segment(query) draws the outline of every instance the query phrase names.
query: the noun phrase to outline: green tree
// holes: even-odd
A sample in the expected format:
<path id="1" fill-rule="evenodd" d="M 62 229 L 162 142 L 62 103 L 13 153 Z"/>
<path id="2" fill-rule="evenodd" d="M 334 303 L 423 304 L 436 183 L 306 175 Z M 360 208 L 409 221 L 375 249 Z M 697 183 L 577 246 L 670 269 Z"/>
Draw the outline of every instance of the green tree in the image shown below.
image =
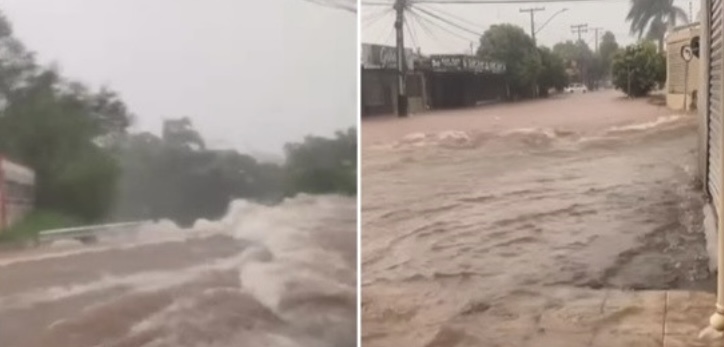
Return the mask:
<path id="1" fill-rule="evenodd" d="M 286 191 L 287 195 L 293 195 L 299 192 L 319 194 L 337 192 L 352 195 L 357 193 L 356 181 L 357 161 L 357 138 L 355 129 L 351 128 L 344 132 L 338 131 L 334 139 L 330 139 L 314 136 L 309 136 L 301 143 L 291 143 L 285 146 L 287 178 Z"/>
<path id="2" fill-rule="evenodd" d="M 500 61 L 506 63 L 506 76 L 512 96 L 526 97 L 533 96 L 538 79 L 543 67 L 539 53 L 531 37 L 527 35 L 523 29 L 511 24 L 498 24 L 490 27 L 483 35 L 480 40 L 480 46 L 477 53 L 480 57 Z"/>
<path id="3" fill-rule="evenodd" d="M 205 143 L 201 136 L 193 127 L 192 121 L 187 117 L 183 117 L 179 119 L 169 119 L 164 121 L 163 126 L 163 135 L 164 140 L 173 145 L 199 149 L 205 149 Z"/>
<path id="4" fill-rule="evenodd" d="M 230 150 L 214 150 L 206 148 L 193 148 L 173 137 L 158 137 L 150 133 L 130 134 L 124 137 L 120 143 L 118 154 L 123 171 L 114 212 L 114 220 L 155 219 L 168 218 L 183 226 L 191 225 L 198 218 L 213 219 L 223 216 L 231 200 L 242 199 L 272 204 L 286 197 L 300 193 L 321 194 L 333 193 L 356 194 L 356 131 L 352 129 L 345 132 L 338 132 L 335 138 L 309 136 L 301 143 L 292 143 L 285 146 L 287 156 L 284 165 L 257 162 L 256 158 Z M 199 141 L 204 142 L 191 125 L 186 124 L 184 132 L 197 134 Z"/>
<path id="5" fill-rule="evenodd" d="M 117 162 L 103 147 L 103 140 L 113 133 L 118 134 L 125 132 L 132 119 L 124 104 L 116 94 L 106 88 L 94 93 L 80 83 L 64 80 L 53 67 L 40 67 L 35 61 L 34 57 L 13 34 L 12 27 L 7 19 L 0 13 L 0 152 L 12 159 L 31 167 L 36 172 L 36 204 L 38 209 L 59 212 L 87 221 L 99 220 L 105 217 L 111 206 L 119 170 Z"/>
<path id="6" fill-rule="evenodd" d="M 631 0 L 631 6 L 626 19 L 630 23 L 630 33 L 637 34 L 639 38 L 644 37 L 649 40 L 653 40 L 658 42 L 658 51 L 663 53 L 664 47 L 664 37 L 667 30 L 677 25 L 677 22 L 688 23 L 688 17 L 685 11 L 681 8 L 674 5 L 674 0 Z"/>
<path id="7" fill-rule="evenodd" d="M 574 42 L 569 40 L 569 41 L 557 43 L 553 48 L 553 52 L 562 58 L 567 69 L 572 72 L 570 79 L 574 82 L 589 84 L 590 82 L 590 78 L 588 70 L 592 63 L 594 55 L 589 46 L 583 41 Z"/>
<path id="8" fill-rule="evenodd" d="M 97 220 L 103 218 L 110 207 L 118 168 L 113 158 L 94 141 L 107 134 L 106 129 L 94 118 L 93 105 L 88 103 L 82 96 L 64 90 L 57 74 L 53 71 L 48 70 L 25 80 L 26 85 L 8 95 L 6 108 L 0 114 L 0 151 L 14 159 L 33 168 L 36 173 L 36 200 L 39 208 L 61 212 L 87 220 Z"/>
<path id="9" fill-rule="evenodd" d="M 81 83 L 65 80 L 54 68 L 37 66 L 32 55 L 13 37 L 11 25 L 0 14 L 0 153 L 33 168 L 36 174 L 36 207 L 42 211 L 60 215 L 76 224 L 106 220 L 128 220 L 169 218 L 182 225 L 189 225 L 199 218 L 213 219 L 223 215 L 233 199 L 243 199 L 272 203 L 301 192 L 356 194 L 357 137 L 354 129 L 338 132 L 334 138 L 309 136 L 302 142 L 285 146 L 286 162 L 280 165 L 259 162 L 251 156 L 232 150 L 215 150 L 207 148 L 204 140 L 188 118 L 166 120 L 161 137 L 148 133 L 127 133 L 134 118 L 119 95 L 107 88 L 94 91 Z"/>
<path id="10" fill-rule="evenodd" d="M 611 68 L 613 61 L 614 54 L 619 50 L 619 46 L 613 33 L 607 30 L 602 37 L 602 40 L 599 46 L 599 54 L 601 58 L 604 68 L 604 72 L 605 76 L 610 76 Z"/>
<path id="11" fill-rule="evenodd" d="M 538 79 L 538 84 L 540 87 L 541 96 L 547 96 L 549 89 L 553 88 L 559 91 L 563 90 L 568 83 L 568 77 L 566 74 L 565 65 L 563 59 L 558 55 L 554 53 L 547 47 L 540 47 L 539 52 L 542 64 L 543 67 Z"/>
<path id="12" fill-rule="evenodd" d="M 614 56 L 613 69 L 613 81 L 615 86 L 623 91 L 628 95 L 634 97 L 645 96 L 661 82 L 663 74 L 665 80 L 665 62 L 663 56 L 657 53 L 656 48 L 653 44 L 645 42 L 639 44 L 627 46 L 624 50 L 620 51 Z"/>

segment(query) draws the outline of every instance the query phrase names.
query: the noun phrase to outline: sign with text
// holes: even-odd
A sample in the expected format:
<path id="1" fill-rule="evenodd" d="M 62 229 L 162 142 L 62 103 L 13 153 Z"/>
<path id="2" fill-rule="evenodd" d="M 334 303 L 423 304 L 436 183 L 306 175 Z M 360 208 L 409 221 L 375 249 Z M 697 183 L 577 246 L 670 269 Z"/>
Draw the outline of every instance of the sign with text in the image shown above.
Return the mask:
<path id="1" fill-rule="evenodd" d="M 361 61 L 363 68 L 384 68 L 397 69 L 397 52 L 396 47 L 371 44 L 362 44 L 361 54 L 362 53 Z M 405 49 L 405 57 L 407 69 L 412 71 L 415 57 L 414 51 L 410 49 Z"/>
<path id="2" fill-rule="evenodd" d="M 465 72 L 488 73 L 499 74 L 505 72 L 505 65 L 498 62 L 484 60 L 473 56 L 459 55 L 434 55 L 430 57 L 432 70 L 440 72 Z"/>

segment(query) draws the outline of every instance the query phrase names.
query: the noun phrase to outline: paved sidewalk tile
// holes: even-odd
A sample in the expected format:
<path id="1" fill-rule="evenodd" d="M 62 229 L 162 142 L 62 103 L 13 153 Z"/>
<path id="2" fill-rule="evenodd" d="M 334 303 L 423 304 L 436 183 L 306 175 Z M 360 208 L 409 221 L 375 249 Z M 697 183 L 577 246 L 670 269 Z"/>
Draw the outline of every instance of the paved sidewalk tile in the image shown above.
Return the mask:
<path id="1" fill-rule="evenodd" d="M 661 347 L 663 342 L 663 336 L 659 334 L 650 334 L 638 335 L 622 334 L 600 333 L 595 335 L 590 347 Z"/>
<path id="2" fill-rule="evenodd" d="M 667 335 L 678 335 L 697 336 L 708 324 L 709 318 L 714 311 L 714 308 L 710 306 L 706 307 L 670 307 L 667 312 L 664 332 Z"/>
<path id="3" fill-rule="evenodd" d="M 524 347 L 587 347 L 593 338 L 593 333 L 569 333 L 553 332 L 551 333 L 546 333 L 538 334 L 526 343 Z"/>
<path id="4" fill-rule="evenodd" d="M 611 309 L 615 309 L 631 307 L 643 307 L 647 308 L 647 311 L 663 312 L 665 309 L 667 295 L 667 291 L 621 291 L 611 290 L 607 295 L 605 303 L 605 308 Z"/>
<path id="5" fill-rule="evenodd" d="M 666 335 L 664 338 L 664 342 L 663 347 L 720 347 L 724 346 L 724 340 L 716 341 L 706 341 L 698 339 L 698 334 L 693 335 Z"/>
<path id="6" fill-rule="evenodd" d="M 667 307 L 679 308 L 680 307 L 708 307 L 714 309 L 716 301 L 716 295 L 711 293 L 692 291 L 669 291 L 667 294 Z"/>
<path id="7" fill-rule="evenodd" d="M 550 309 L 545 311 L 542 315 L 540 321 L 539 326 L 547 332 L 552 333 L 588 333 L 592 334 L 601 324 L 604 321 L 605 315 L 601 310 L 601 306 L 565 306 L 563 307 Z"/>

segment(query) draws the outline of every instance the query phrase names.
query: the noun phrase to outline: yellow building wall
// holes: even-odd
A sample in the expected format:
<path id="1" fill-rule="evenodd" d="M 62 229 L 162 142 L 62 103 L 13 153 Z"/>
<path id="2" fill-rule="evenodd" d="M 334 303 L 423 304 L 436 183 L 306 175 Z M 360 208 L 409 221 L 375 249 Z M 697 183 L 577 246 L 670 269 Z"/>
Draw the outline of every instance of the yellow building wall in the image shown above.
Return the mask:
<path id="1" fill-rule="evenodd" d="M 693 95 L 699 88 L 699 59 L 695 57 L 688 63 L 688 74 L 686 64 L 680 54 L 682 46 L 689 44 L 691 38 L 699 34 L 700 30 L 698 24 L 690 26 L 676 29 L 670 32 L 666 38 L 667 69 L 666 94 L 666 99 L 667 107 L 673 110 L 691 110 Z M 685 99 L 685 89 L 686 91 L 686 102 Z"/>

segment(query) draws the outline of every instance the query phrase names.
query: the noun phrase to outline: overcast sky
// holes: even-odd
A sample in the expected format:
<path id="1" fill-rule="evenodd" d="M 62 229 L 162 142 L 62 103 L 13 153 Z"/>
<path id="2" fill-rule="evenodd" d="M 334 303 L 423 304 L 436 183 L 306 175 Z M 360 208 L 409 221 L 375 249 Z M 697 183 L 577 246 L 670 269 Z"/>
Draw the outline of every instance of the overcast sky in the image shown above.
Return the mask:
<path id="1" fill-rule="evenodd" d="M 521 8 L 544 7 L 544 11 L 535 13 L 535 21 L 538 28 L 561 9 L 568 8 L 556 16 L 536 35 L 539 44 L 551 47 L 557 42 L 578 39 L 571 31 L 571 25 L 588 24 L 589 28 L 600 27 L 599 36 L 605 31 L 612 31 L 620 44 L 629 44 L 635 42 L 636 37 L 631 37 L 628 31 L 630 24 L 625 21 L 631 2 L 624 0 L 609 0 L 578 3 L 563 2 L 543 4 L 497 4 L 493 5 L 469 4 L 442 5 L 436 4 L 418 4 L 419 8 L 430 10 L 439 15 L 468 30 L 468 32 L 453 27 L 433 18 L 427 17 L 432 23 L 416 19 L 408 19 L 412 33 L 405 31 L 406 47 L 421 47 L 424 54 L 470 52 L 471 41 L 476 51 L 480 37 L 473 33 L 483 33 L 490 25 L 502 23 L 511 23 L 521 27 L 530 34 L 530 14 L 518 12 Z M 394 44 L 394 37 L 391 33 L 394 17 L 390 10 L 383 18 L 376 14 L 385 11 L 385 6 L 362 6 L 362 42 L 389 44 Z M 593 48 L 596 34 L 590 29 L 587 33 L 582 34 L 582 38 Z M 689 12 L 689 0 L 674 0 L 676 5 Z M 697 16 L 699 9 L 699 1 L 692 1 L 693 16 Z M 375 3 L 386 1 L 392 3 L 392 0 L 379 0 Z M 444 27 L 436 27 L 435 23 Z M 444 30 L 452 30 L 452 34 Z"/>
<path id="2" fill-rule="evenodd" d="M 137 129 L 159 132 L 163 118 L 189 116 L 210 144 L 247 150 L 281 153 L 284 142 L 300 140 L 307 134 L 331 135 L 335 130 L 355 125 L 357 112 L 356 86 L 357 82 L 356 14 L 324 7 L 301 0 L 267 0 L 263 1 L 211 0 L 4 0 L 0 6 L 14 25 L 15 33 L 44 62 L 57 62 L 66 76 L 97 86 L 105 84 L 118 91 L 137 116 Z"/>

